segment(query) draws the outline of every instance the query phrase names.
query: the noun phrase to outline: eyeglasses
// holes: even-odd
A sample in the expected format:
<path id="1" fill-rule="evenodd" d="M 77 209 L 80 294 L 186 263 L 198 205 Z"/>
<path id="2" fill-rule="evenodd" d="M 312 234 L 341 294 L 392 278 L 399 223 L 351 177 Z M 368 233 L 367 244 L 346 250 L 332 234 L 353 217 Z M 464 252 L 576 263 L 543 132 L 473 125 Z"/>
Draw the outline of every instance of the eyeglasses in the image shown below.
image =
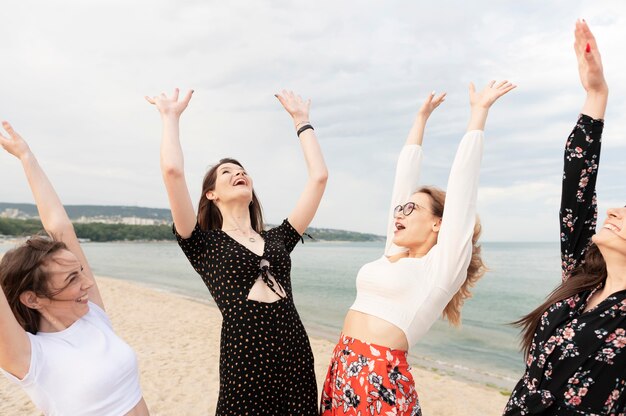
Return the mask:
<path id="1" fill-rule="evenodd" d="M 411 214 L 415 209 L 420 210 L 424 210 L 428 212 L 432 213 L 432 211 L 416 203 L 412 202 L 409 202 L 403 205 L 399 205 L 395 207 L 393 213 L 394 213 L 394 217 L 396 217 L 401 213 L 405 216 L 407 216 Z"/>

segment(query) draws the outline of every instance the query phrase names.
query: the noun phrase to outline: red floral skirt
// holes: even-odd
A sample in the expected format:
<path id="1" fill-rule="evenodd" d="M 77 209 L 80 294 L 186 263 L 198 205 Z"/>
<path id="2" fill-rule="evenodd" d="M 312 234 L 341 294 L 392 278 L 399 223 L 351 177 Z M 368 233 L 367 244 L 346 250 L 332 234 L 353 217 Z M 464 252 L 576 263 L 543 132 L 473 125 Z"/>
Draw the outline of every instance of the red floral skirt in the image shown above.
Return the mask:
<path id="1" fill-rule="evenodd" d="M 380 415 L 421 416 L 421 411 L 415 386 L 406 357 L 407 352 L 360 341 L 342 334 L 333 352 L 321 398 L 321 416 L 342 415 L 369 416 Z"/>

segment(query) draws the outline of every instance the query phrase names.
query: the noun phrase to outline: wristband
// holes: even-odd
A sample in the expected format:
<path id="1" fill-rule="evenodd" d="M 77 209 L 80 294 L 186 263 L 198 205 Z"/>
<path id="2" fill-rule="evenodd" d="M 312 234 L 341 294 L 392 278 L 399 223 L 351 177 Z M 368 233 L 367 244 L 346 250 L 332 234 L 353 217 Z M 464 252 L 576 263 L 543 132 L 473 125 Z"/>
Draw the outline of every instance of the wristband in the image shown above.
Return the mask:
<path id="1" fill-rule="evenodd" d="M 298 137 L 300 137 L 300 134 L 305 131 L 309 129 L 314 130 L 313 126 L 310 124 L 308 124 L 298 129 L 297 134 Z"/>

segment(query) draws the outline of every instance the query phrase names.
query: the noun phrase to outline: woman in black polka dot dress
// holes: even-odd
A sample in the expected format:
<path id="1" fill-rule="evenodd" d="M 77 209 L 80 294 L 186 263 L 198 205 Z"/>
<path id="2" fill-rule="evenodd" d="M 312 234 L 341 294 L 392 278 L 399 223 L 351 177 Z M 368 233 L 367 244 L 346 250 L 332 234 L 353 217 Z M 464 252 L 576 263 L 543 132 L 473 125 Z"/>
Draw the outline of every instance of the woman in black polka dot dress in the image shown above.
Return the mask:
<path id="1" fill-rule="evenodd" d="M 220 388 L 216 415 L 317 415 L 317 391 L 310 343 L 293 302 L 290 275 L 290 253 L 313 218 L 325 189 L 327 170 L 313 129 L 309 122 L 310 100 L 306 102 L 291 92 L 284 91 L 276 96 L 293 119 L 302 147 L 308 170 L 308 182 L 294 209 L 281 225 L 268 231 L 264 230 L 260 204 L 253 189 L 253 183 L 240 163 L 233 159 L 223 159 L 206 174 L 196 217 L 184 176 L 182 151 L 179 140 L 179 118 L 191 99 L 192 91 L 180 100 L 176 89 L 172 97 L 163 94 L 146 100 L 156 105 L 162 116 L 163 134 L 161 149 L 161 166 L 174 220 L 176 237 L 187 258 L 203 279 L 223 316 L 220 347 Z"/>

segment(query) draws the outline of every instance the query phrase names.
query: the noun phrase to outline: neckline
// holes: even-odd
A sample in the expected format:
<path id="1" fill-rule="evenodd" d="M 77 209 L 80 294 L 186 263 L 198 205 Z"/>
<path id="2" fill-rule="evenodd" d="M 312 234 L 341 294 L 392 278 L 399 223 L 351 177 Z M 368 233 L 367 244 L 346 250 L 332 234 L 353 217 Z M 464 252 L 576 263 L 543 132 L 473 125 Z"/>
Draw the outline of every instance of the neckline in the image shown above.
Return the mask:
<path id="1" fill-rule="evenodd" d="M 591 298 L 598 290 L 602 289 L 604 285 L 601 284 L 596 287 L 587 295 L 582 308 L 581 316 L 586 314 L 595 312 L 596 311 L 607 302 L 610 298 L 615 297 L 622 295 L 626 295 L 626 289 L 619 290 L 609 295 L 592 308 L 585 310 Z M 624 299 L 621 300 L 617 299 L 618 303 L 623 301 Z"/>
<path id="2" fill-rule="evenodd" d="M 263 247 L 262 254 L 260 255 L 251 250 L 243 244 L 228 234 L 228 233 L 221 229 L 217 229 L 229 239 L 234 242 L 248 252 L 259 258 L 265 258 L 266 246 L 267 246 L 264 235 L 265 234 L 265 230 L 263 230 L 259 233 L 258 233 L 263 241 Z"/>

